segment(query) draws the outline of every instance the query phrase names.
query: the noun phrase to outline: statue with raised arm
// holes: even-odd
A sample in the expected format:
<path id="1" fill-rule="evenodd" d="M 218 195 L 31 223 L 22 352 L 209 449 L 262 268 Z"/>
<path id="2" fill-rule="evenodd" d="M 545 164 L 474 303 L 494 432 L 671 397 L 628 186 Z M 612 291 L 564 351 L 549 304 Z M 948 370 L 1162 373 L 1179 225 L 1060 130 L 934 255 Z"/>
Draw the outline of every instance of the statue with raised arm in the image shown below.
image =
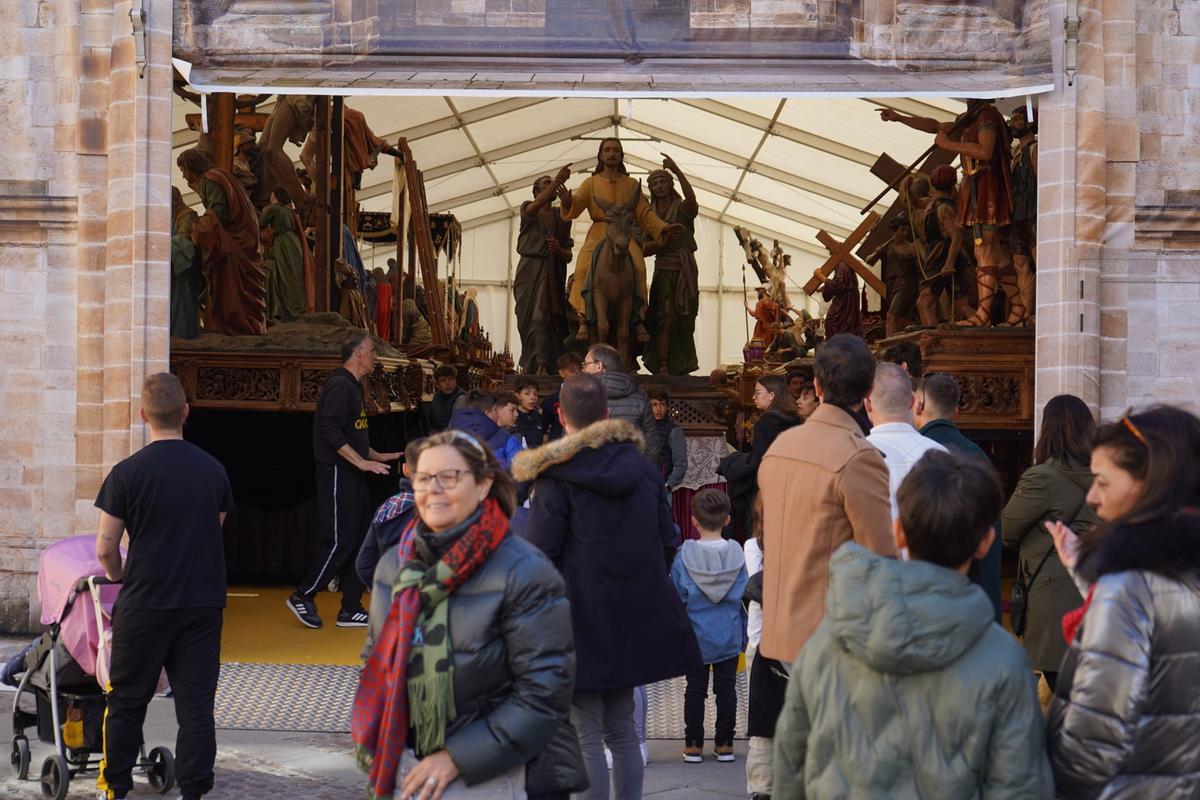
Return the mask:
<path id="1" fill-rule="evenodd" d="M 651 285 L 647 327 L 651 337 L 650 346 L 642 358 L 646 366 L 654 374 L 687 375 L 699 369 L 694 339 L 695 322 L 699 304 L 698 267 L 696 259 L 695 222 L 699 208 L 693 188 L 676 163 L 669 156 L 664 156 L 662 169 L 652 171 L 648 177 L 652 208 L 657 216 L 668 224 L 677 223 L 683 227 L 683 234 L 668 243 L 652 240 L 645 242 L 644 255 L 655 257 L 655 268 Z M 683 196 L 675 189 L 674 180 L 677 176 Z"/>
<path id="2" fill-rule="evenodd" d="M 684 233 L 679 223 L 668 224 L 658 217 L 642 193 L 641 183 L 628 175 L 623 160 L 623 149 L 619 138 L 606 138 L 600 142 L 595 171 L 574 191 L 566 189 L 564 184 L 570 178 L 570 165 L 564 166 L 555 177 L 556 191 L 562 204 L 561 215 L 564 220 L 574 220 L 587 211 L 592 223 L 577 258 L 569 301 L 580 316 L 581 322 L 576 336 L 581 341 L 593 341 L 591 326 L 598 324 L 596 307 L 592 299 L 595 261 L 601 258 L 610 259 L 614 248 L 609 244 L 606 206 L 629 215 L 647 236 L 666 242 Z M 633 274 L 633 300 L 629 320 L 619 320 L 618 329 L 632 324 L 635 337 L 643 344 L 650 340 L 644 324 L 648 298 L 646 265 L 641 247 L 632 235 L 622 236 L 621 245 L 628 248 L 611 265 L 619 271 L 625 263 L 631 263 Z"/>
<path id="3" fill-rule="evenodd" d="M 964 176 L 959 190 L 957 223 L 974 242 L 979 304 L 973 315 L 957 324 L 970 327 L 992 325 L 991 309 L 997 287 L 1003 288 L 1010 304 L 1010 314 L 1002 326 L 1022 325 L 1028 315 L 1018 287 L 1011 254 L 1006 243 L 1008 227 L 1012 221 L 1013 203 L 1011 180 L 1011 136 L 1005 121 L 990 99 L 970 99 L 965 114 L 953 123 L 938 123 L 935 119 L 905 115 L 890 109 L 881 110 L 881 120 L 900 122 L 915 129 L 935 135 L 935 143 L 939 148 L 959 154 Z"/>
<path id="4" fill-rule="evenodd" d="M 302 184 L 291 159 L 282 148 L 289 141 L 302 148 L 315 125 L 315 97 L 307 95 L 287 95 L 281 94 L 276 96 L 276 103 L 263 128 L 260 144 L 260 148 L 268 180 L 267 191 L 281 185 L 297 207 L 301 217 L 307 224 L 311 216 L 314 200 Z M 314 165 L 306 164 L 310 173 L 315 172 Z"/>
<path id="5" fill-rule="evenodd" d="M 572 252 L 571 226 L 554 205 L 555 183 L 549 175 L 538 177 L 533 186 L 533 199 L 522 203 L 520 210 L 520 226 L 517 238 L 518 263 L 513 283 L 514 307 L 521 344 L 520 367 L 525 374 L 554 374 L 566 332 L 566 272 Z"/>

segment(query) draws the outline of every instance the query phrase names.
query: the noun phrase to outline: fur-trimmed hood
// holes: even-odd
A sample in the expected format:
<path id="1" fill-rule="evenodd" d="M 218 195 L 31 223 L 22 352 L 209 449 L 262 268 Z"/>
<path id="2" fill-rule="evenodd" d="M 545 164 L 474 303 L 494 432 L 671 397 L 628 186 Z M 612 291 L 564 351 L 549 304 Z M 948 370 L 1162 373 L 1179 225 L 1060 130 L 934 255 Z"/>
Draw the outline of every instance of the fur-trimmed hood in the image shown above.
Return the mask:
<path id="1" fill-rule="evenodd" d="M 1200 573 L 1200 507 L 1191 506 L 1180 509 L 1165 519 L 1142 523 L 1120 525 L 1105 534 L 1082 564 L 1080 573 L 1089 580 L 1096 580 L 1102 575 L 1125 571 L 1144 571 L 1172 577 Z"/>
<path id="2" fill-rule="evenodd" d="M 641 470 L 623 468 L 621 464 L 631 457 L 644 460 L 644 435 L 630 423 L 624 420 L 608 419 L 592 424 L 579 431 L 534 449 L 523 451 L 514 458 L 512 468 L 514 478 L 521 482 L 536 480 L 541 477 L 552 477 L 572 483 L 586 484 L 595 491 L 607 494 L 626 494 L 641 476 Z"/>

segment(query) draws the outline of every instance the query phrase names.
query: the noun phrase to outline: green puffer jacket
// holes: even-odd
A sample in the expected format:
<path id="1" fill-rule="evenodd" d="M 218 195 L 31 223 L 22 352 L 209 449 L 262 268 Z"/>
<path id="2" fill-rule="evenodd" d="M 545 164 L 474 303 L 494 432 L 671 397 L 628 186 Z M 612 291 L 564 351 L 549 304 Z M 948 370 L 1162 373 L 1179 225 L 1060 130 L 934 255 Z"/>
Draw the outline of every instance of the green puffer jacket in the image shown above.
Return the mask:
<path id="1" fill-rule="evenodd" d="M 853 543 L 846 543 L 831 557 L 825 619 L 794 662 L 785 703 L 776 729 L 773 798 L 877 798 L 884 799 L 1052 798 L 1053 790 L 1033 672 L 1022 647 L 994 622 L 993 608 L 983 591 L 955 571 L 924 561 L 902 561 L 878 556 Z"/>

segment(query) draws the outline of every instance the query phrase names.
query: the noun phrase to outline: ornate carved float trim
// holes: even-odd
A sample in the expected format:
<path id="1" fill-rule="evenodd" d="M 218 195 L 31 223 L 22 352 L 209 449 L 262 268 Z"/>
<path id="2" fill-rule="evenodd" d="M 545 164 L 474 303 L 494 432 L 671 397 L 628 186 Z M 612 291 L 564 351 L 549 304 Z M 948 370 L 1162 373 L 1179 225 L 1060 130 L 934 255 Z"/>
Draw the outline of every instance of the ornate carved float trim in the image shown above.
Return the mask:
<path id="1" fill-rule="evenodd" d="M 879 341 L 876 346 L 881 353 L 900 341 L 915 341 L 921 349 L 923 373 L 946 373 L 956 378 L 962 391 L 956 423 L 962 428 L 972 430 L 1032 430 L 1034 423 L 1034 333 L 1030 330 L 983 329 L 984 330 L 931 330 L 905 334 Z"/>
<path id="2" fill-rule="evenodd" d="M 314 412 L 325 378 L 341 364 L 337 356 L 307 353 L 235 353 L 211 351 L 179 351 L 171 355 L 170 370 L 180 378 L 190 402 L 194 407 L 285 412 Z M 379 357 L 375 371 L 364 381 L 364 400 L 369 416 L 416 410 L 419 402 L 432 400 L 434 363 L 426 360 Z"/>

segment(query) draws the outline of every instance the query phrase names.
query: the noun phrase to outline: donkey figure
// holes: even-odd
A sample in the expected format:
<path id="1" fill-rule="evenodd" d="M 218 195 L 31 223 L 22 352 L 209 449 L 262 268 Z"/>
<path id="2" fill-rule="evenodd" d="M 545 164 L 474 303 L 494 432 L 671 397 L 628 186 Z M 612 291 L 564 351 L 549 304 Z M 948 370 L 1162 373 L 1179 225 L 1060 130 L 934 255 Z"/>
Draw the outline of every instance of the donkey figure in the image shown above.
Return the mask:
<path id="1" fill-rule="evenodd" d="M 634 210 L 642 197 L 640 180 L 637 189 L 627 201 L 618 205 L 599 198 L 594 199 L 605 214 L 605 239 L 598 248 L 594 257 L 589 278 L 591 286 L 589 303 L 594 310 L 595 324 L 590 327 L 589 344 L 607 343 L 618 349 L 626 369 L 636 369 L 631 350 L 631 331 L 637 322 L 634 318 L 634 302 L 636 294 L 635 272 L 629 248 L 634 226 Z"/>

